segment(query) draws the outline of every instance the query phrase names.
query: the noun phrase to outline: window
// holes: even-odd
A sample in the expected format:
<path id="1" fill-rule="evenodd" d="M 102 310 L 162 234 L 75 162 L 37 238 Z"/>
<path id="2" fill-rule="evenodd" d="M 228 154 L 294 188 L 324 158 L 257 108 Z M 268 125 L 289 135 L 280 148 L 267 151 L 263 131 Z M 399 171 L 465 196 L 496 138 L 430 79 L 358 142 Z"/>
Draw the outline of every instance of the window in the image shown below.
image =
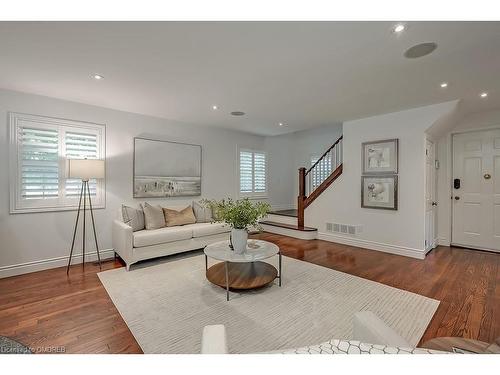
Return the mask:
<path id="1" fill-rule="evenodd" d="M 105 129 L 103 125 L 15 113 L 10 113 L 10 209 L 11 213 L 46 211 L 73 209 L 77 207 L 81 188 L 81 181 L 67 178 L 67 159 L 104 159 Z M 90 180 L 89 185 L 92 197 L 92 203 L 94 208 L 103 208 L 105 204 L 104 181 Z"/>
<path id="2" fill-rule="evenodd" d="M 258 197 L 264 197 L 267 192 L 267 174 L 266 155 L 263 151 L 242 150 L 239 153 L 239 191 L 241 196 Z"/>

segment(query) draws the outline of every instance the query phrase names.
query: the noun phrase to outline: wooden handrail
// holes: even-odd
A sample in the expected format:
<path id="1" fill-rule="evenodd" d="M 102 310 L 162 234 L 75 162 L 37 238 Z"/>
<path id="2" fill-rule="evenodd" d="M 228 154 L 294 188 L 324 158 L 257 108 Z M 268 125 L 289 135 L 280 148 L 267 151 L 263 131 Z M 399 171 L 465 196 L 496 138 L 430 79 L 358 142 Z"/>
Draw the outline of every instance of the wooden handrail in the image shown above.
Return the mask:
<path id="1" fill-rule="evenodd" d="M 340 164 L 330 175 L 330 176 L 323 181 L 312 193 L 303 200 L 303 208 L 305 209 L 324 191 L 342 174 L 343 168 L 343 164 Z"/>
<path id="2" fill-rule="evenodd" d="M 326 150 L 320 158 L 306 171 L 305 175 L 309 174 L 318 163 L 334 148 L 343 138 L 343 136 L 337 139 L 337 140 L 330 148 Z"/>
<path id="3" fill-rule="evenodd" d="M 299 168 L 299 185 L 297 203 L 297 224 L 299 228 L 304 228 L 304 212 L 306 207 L 307 207 L 325 190 L 342 174 L 343 166 L 341 161 L 339 165 L 336 158 L 335 170 L 318 186 L 307 196 L 306 189 L 306 176 L 343 140 L 343 136 L 341 136 L 332 144 L 312 166 L 308 170 L 304 167 Z M 340 160 L 342 160 L 342 155 L 340 155 Z"/>

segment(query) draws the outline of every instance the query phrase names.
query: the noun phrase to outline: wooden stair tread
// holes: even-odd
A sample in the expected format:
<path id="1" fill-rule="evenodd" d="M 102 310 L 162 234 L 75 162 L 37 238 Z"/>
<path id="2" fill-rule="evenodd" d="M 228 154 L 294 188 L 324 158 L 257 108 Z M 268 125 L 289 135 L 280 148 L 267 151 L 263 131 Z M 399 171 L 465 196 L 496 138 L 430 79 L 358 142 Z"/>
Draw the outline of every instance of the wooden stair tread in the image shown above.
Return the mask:
<path id="1" fill-rule="evenodd" d="M 308 227 L 300 227 L 297 225 L 283 223 L 271 221 L 261 221 L 260 224 L 273 226 L 278 227 L 295 230 L 300 231 L 308 232 L 317 231 L 317 229 L 316 228 Z"/>

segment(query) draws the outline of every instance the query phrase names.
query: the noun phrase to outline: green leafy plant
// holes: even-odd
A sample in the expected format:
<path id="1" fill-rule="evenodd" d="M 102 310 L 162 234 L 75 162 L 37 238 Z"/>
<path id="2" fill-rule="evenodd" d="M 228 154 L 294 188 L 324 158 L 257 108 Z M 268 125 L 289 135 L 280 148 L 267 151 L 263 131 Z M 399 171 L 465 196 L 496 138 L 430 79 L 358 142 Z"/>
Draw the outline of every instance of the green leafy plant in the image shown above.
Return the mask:
<path id="1" fill-rule="evenodd" d="M 267 203 L 263 202 L 253 202 L 247 198 L 236 200 L 229 198 L 218 201 L 216 200 L 209 200 L 205 199 L 202 201 L 204 205 L 211 208 L 213 213 L 214 222 L 225 222 L 233 228 L 236 229 L 243 229 L 247 230 L 253 227 L 261 228 L 259 227 L 258 220 L 266 216 L 272 207 Z"/>

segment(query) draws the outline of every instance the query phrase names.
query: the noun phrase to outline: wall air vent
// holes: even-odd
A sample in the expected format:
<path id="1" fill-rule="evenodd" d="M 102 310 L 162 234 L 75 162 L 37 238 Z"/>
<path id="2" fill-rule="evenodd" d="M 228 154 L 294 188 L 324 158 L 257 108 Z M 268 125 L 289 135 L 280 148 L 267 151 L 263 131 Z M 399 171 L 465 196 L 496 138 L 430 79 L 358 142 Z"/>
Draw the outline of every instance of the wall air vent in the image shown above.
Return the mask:
<path id="1" fill-rule="evenodd" d="M 360 225 L 341 224 L 339 223 L 326 223 L 326 230 L 327 232 L 343 234 L 351 235 L 355 235 L 361 233 L 363 227 Z"/>

